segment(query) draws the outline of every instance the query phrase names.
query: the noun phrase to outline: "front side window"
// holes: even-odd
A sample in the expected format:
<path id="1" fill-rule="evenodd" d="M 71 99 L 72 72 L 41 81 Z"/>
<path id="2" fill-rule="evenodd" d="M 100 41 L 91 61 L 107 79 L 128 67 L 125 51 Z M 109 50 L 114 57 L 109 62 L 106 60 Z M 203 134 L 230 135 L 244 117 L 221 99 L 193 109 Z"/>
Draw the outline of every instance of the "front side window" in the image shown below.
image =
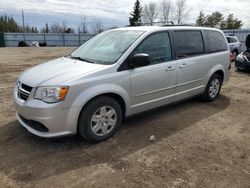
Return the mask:
<path id="1" fill-rule="evenodd" d="M 217 31 L 207 30 L 208 31 L 204 31 L 205 35 L 205 39 L 207 48 L 207 50 L 209 53 L 223 51 L 228 49 L 228 45 L 224 37 L 221 33 Z M 230 41 L 231 43 L 231 38 Z"/>
<path id="2" fill-rule="evenodd" d="M 172 58 L 171 47 L 170 40 L 168 32 L 159 32 L 161 33 L 156 33 L 149 36 L 137 47 L 133 53 L 133 55 L 142 53 L 150 55 L 149 56 L 150 60 L 150 64 L 156 64 L 166 62 L 171 60 Z"/>
<path id="3" fill-rule="evenodd" d="M 192 56 L 204 53 L 205 52 L 204 47 L 203 40 L 202 36 L 201 31 L 174 31 L 174 36 L 175 46 L 177 58 L 189 57 Z"/>
<path id="4" fill-rule="evenodd" d="M 103 64 L 107 65 L 115 63 L 124 53 L 144 32 L 145 31 L 115 30 L 114 31 L 110 31 L 102 33 L 91 39 L 87 42 L 85 43 L 73 52 L 71 53 L 71 57 L 73 58 L 77 58 L 84 61 L 99 64 Z"/>

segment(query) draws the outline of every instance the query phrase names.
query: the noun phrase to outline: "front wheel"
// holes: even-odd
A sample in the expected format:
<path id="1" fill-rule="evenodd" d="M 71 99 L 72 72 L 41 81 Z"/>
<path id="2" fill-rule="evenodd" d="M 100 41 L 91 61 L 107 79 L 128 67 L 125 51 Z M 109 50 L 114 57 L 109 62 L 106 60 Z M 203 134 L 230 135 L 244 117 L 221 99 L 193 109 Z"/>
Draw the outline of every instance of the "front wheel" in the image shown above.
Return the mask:
<path id="1" fill-rule="evenodd" d="M 85 108 L 82 111 L 79 118 L 78 125 L 78 133 L 86 140 L 91 143 L 100 142 L 106 140 L 115 134 L 115 133 L 121 125 L 122 121 L 122 111 L 120 106 L 118 102 L 112 98 L 110 97 L 102 96 L 104 97 L 99 97 L 89 102 Z"/>
<path id="2" fill-rule="evenodd" d="M 206 89 L 203 94 L 202 97 L 202 99 L 209 102 L 212 101 L 217 100 L 215 99 L 219 96 L 222 84 L 222 79 L 220 75 L 216 73 L 210 78 L 210 79 L 207 85 Z"/>

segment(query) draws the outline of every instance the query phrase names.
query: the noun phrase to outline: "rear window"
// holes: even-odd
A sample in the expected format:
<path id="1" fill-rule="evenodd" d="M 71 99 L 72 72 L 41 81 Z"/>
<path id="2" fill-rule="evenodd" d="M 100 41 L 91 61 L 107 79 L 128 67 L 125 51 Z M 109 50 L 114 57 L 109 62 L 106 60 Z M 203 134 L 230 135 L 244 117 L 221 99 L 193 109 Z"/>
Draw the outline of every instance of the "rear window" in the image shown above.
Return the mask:
<path id="1" fill-rule="evenodd" d="M 234 38 L 232 38 L 230 39 L 231 43 L 236 43 L 238 41 Z"/>
<path id="2" fill-rule="evenodd" d="M 202 36 L 201 31 L 174 31 L 174 38 L 175 44 L 176 54 L 178 58 L 188 57 L 204 53 L 204 47 L 203 40 Z"/>
<path id="3" fill-rule="evenodd" d="M 224 37 L 220 32 L 216 31 L 204 31 L 205 35 L 205 38 L 207 50 L 209 53 L 214 52 L 223 51 L 228 49 L 227 43 Z"/>
<path id="4" fill-rule="evenodd" d="M 234 43 L 238 42 L 237 39 L 236 39 L 232 37 L 227 37 L 228 44 L 229 43 Z"/>

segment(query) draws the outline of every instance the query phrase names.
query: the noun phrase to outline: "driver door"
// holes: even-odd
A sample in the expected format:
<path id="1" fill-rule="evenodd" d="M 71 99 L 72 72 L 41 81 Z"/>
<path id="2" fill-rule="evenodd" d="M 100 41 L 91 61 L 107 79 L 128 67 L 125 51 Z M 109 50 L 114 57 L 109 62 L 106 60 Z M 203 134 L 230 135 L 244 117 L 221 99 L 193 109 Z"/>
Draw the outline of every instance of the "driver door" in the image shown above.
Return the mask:
<path id="1" fill-rule="evenodd" d="M 176 61 L 172 61 L 172 53 L 169 34 L 166 30 L 166 32 L 160 32 L 149 35 L 135 50 L 132 55 L 143 53 L 149 55 L 150 59 L 150 64 L 146 66 L 136 68 L 131 70 L 131 91 L 132 111 L 137 112 L 144 111 L 150 109 L 173 102 L 176 89 L 176 72 L 177 68 Z"/>

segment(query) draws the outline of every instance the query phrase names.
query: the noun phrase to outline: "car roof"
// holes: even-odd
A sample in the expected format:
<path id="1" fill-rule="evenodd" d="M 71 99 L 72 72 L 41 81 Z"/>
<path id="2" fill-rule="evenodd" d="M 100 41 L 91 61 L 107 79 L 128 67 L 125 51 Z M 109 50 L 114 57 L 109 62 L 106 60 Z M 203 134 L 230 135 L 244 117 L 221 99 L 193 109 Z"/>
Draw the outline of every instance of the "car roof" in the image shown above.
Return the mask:
<path id="1" fill-rule="evenodd" d="M 155 31 L 168 30 L 172 29 L 170 30 L 214 30 L 221 31 L 221 30 L 213 28 L 205 27 L 192 26 L 180 25 L 168 25 L 166 26 L 142 26 L 130 27 L 126 27 L 114 29 L 115 30 L 128 30 L 143 31 L 147 32 L 148 31 Z"/>

